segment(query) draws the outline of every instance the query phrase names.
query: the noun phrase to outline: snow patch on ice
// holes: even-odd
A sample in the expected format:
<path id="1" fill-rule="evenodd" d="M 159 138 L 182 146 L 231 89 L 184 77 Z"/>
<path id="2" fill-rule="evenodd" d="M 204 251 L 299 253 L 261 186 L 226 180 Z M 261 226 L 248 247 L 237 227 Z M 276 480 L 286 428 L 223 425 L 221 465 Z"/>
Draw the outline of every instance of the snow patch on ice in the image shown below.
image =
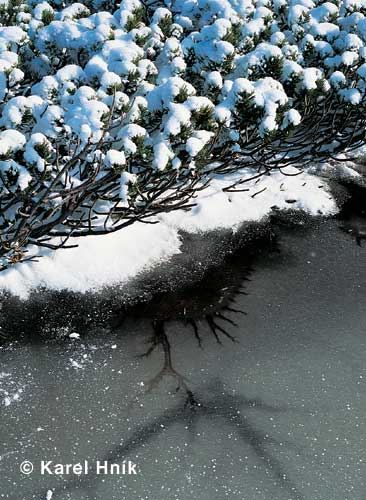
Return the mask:
<path id="1" fill-rule="evenodd" d="M 196 201 L 196 206 L 190 211 L 183 214 L 176 212 L 162 216 L 161 220 L 165 223 L 178 229 L 193 232 L 207 231 L 219 228 L 236 228 L 244 222 L 259 221 L 265 218 L 274 208 L 282 210 L 290 209 L 295 210 L 302 210 L 311 215 L 329 215 L 337 212 L 337 207 L 333 197 L 329 194 L 327 183 L 315 176 L 293 168 L 282 170 L 287 176 L 278 171 L 272 173 L 259 179 L 249 180 L 237 188 L 248 190 L 243 192 L 224 192 L 223 189 L 231 184 L 236 180 L 253 177 L 255 172 L 240 173 L 217 177 L 208 188 L 203 191 Z"/>
<path id="2" fill-rule="evenodd" d="M 215 177 L 207 188 L 201 192 L 195 200 L 196 206 L 189 212 L 178 211 L 158 216 L 159 224 L 154 225 L 138 223 L 112 234 L 79 238 L 72 242 L 79 244 L 78 248 L 52 252 L 45 250 L 38 262 L 26 262 L 0 273 L 0 290 L 7 290 L 24 299 L 28 298 L 31 291 L 39 287 L 44 287 L 55 290 L 67 289 L 84 293 L 123 283 L 149 267 L 179 252 L 181 243 L 178 231 L 200 232 L 223 228 L 230 228 L 234 230 L 242 223 L 262 220 L 274 209 L 302 210 L 312 215 L 329 215 L 337 212 L 337 206 L 328 189 L 327 182 L 314 175 L 291 168 L 281 172 L 275 171 L 268 175 L 250 180 L 255 172 L 246 171 Z M 224 188 L 243 178 L 249 180 L 239 187 L 247 190 L 242 192 L 223 192 Z M 76 369 L 78 361 L 72 364 Z"/>
<path id="3" fill-rule="evenodd" d="M 38 287 L 45 287 L 56 290 L 67 289 L 82 292 L 98 289 L 107 286 L 122 283 L 141 272 L 148 265 L 152 265 L 162 259 L 166 259 L 179 251 L 180 243 L 179 235 L 175 229 L 163 224 L 151 225 L 137 223 L 118 232 L 103 236 L 94 236 L 78 239 L 75 243 L 79 244 L 79 248 L 63 250 L 54 253 L 45 251 L 38 263 L 25 263 L 0 273 L 0 290 L 7 290 L 23 298 L 27 298 L 31 290 Z"/>

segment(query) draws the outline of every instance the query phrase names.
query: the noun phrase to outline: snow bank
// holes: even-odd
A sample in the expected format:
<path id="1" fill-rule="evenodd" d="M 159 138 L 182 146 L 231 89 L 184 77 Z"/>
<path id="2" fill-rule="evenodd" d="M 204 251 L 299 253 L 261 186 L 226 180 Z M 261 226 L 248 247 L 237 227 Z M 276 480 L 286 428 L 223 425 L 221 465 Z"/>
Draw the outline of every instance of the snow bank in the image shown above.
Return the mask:
<path id="1" fill-rule="evenodd" d="M 318 177 L 307 173 L 289 176 L 285 176 L 279 172 L 245 183 L 242 187 L 249 191 L 233 193 L 226 192 L 222 190 L 249 173 L 238 172 L 234 174 L 215 177 L 210 186 L 200 193 L 196 200 L 196 206 L 189 212 L 178 211 L 159 216 L 159 224 L 154 225 L 137 223 L 118 232 L 101 237 L 93 236 L 76 239 L 79 248 L 60 250 L 56 252 L 44 251 L 43 256 L 38 262 L 26 262 L 0 273 L 0 290 L 6 290 L 25 299 L 38 286 L 56 290 L 67 289 L 79 292 L 85 292 L 125 282 L 145 269 L 165 259 L 180 251 L 180 242 L 179 231 L 197 232 L 211 230 L 218 228 L 231 228 L 235 230 L 241 223 L 262 220 L 275 208 L 301 210 L 313 215 L 321 214 L 326 215 L 334 214 L 337 210 L 336 204 L 329 192 L 327 183 Z M 294 174 L 299 172 L 293 169 L 284 173 Z"/>
<path id="2" fill-rule="evenodd" d="M 56 290 L 68 289 L 80 292 L 84 292 L 123 282 L 139 273 L 148 265 L 152 265 L 161 259 L 165 259 L 179 251 L 180 241 L 176 230 L 164 224 L 150 225 L 138 223 L 118 232 L 109 235 L 80 238 L 76 240 L 79 246 L 74 249 L 66 249 L 56 252 L 44 251 L 42 256 L 38 262 L 28 262 L 23 265 L 10 268 L 0 274 L 0 289 L 9 291 L 21 297 L 26 298 L 31 290 L 38 287 L 45 287 Z"/>
<path id="3" fill-rule="evenodd" d="M 161 218 L 164 222 L 176 228 L 190 232 L 207 231 L 219 228 L 231 228 L 235 229 L 242 223 L 248 221 L 259 221 L 264 218 L 273 210 L 284 210 L 288 209 L 304 211 L 311 215 L 329 215 L 337 212 L 337 206 L 329 191 L 328 184 L 318 177 L 307 173 L 301 173 L 296 169 L 288 169 L 281 172 L 272 172 L 270 176 L 263 177 L 259 180 L 253 180 L 243 184 L 240 188 L 249 190 L 242 192 L 224 192 L 223 189 L 237 180 L 251 177 L 253 173 L 238 173 L 215 178 L 213 182 L 199 197 L 196 201 L 196 206 L 189 212 L 182 214 L 178 212 L 165 215 Z M 286 171 L 288 175 L 283 175 Z"/>

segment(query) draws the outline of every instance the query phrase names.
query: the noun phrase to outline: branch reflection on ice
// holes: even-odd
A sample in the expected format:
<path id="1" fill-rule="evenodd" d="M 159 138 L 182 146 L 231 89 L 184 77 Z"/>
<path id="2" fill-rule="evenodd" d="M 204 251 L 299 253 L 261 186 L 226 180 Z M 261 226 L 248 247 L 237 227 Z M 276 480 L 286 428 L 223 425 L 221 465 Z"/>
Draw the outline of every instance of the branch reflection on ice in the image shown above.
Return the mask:
<path id="1" fill-rule="evenodd" d="M 243 310 L 233 307 L 237 294 L 248 295 L 244 284 L 250 280 L 249 276 L 254 271 L 250 265 L 253 258 L 249 252 L 238 251 L 226 259 L 225 263 L 218 268 L 209 269 L 203 279 L 193 284 L 171 292 L 158 293 L 147 304 L 138 304 L 129 311 L 129 315 L 136 318 L 143 317 L 151 320 L 152 330 L 152 335 L 148 342 L 150 345 L 142 357 L 147 357 L 158 348 L 162 349 L 164 356 L 163 366 L 157 374 L 148 384 L 148 391 L 152 390 L 166 377 L 171 377 L 176 381 L 177 385 L 176 391 L 182 390 L 186 395 L 186 404 L 194 406 L 199 404 L 195 398 L 187 383 L 186 378 L 174 368 L 172 358 L 172 347 L 165 328 L 166 324 L 173 321 L 182 321 L 186 326 L 191 326 L 199 347 L 203 347 L 204 324 L 208 325 L 209 331 L 219 345 L 223 345 L 222 339 L 226 338 L 233 342 L 237 342 L 237 338 L 231 333 L 225 323 L 234 327 L 238 326 L 229 314 L 248 314 Z"/>
<path id="2" fill-rule="evenodd" d="M 219 428 L 226 424 L 235 433 L 245 446 L 249 446 L 264 467 L 273 477 L 275 484 L 291 495 L 291 500 L 303 500 L 303 496 L 291 480 L 285 468 L 269 449 L 273 446 L 284 446 L 299 448 L 291 442 L 278 441 L 255 427 L 252 422 L 250 411 L 252 409 L 266 413 L 285 413 L 296 409 L 289 407 L 267 405 L 266 403 L 258 399 L 248 399 L 240 395 L 234 395 L 228 392 L 223 384 L 217 379 L 207 386 L 202 387 L 202 398 L 200 404 L 188 407 L 178 404 L 172 408 L 166 410 L 131 434 L 123 443 L 111 449 L 102 457 L 96 457 L 100 462 L 107 460 L 114 463 L 121 462 L 131 456 L 165 431 L 177 424 L 181 424 L 189 436 L 189 444 L 193 445 L 197 434 L 196 429 L 199 422 L 205 419 L 215 424 Z M 97 475 L 95 470 L 90 470 L 89 474 L 69 481 L 53 492 L 55 500 L 63 492 L 84 490 L 88 492 L 88 498 L 92 498 L 98 483 L 103 478 Z"/>

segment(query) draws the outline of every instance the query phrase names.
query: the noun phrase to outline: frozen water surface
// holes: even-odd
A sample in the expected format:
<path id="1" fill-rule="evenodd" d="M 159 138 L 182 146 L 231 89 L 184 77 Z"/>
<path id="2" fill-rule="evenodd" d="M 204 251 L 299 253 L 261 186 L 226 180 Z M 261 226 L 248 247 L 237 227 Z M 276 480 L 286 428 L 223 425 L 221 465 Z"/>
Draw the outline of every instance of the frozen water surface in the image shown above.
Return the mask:
<path id="1" fill-rule="evenodd" d="M 285 232 L 280 237 L 279 252 L 259 256 L 252 265 L 251 281 L 243 283 L 247 295 L 237 295 L 231 307 L 248 313 L 225 312 L 225 316 L 238 324 L 234 325 L 220 318 L 215 320 L 236 342 L 218 329 L 219 345 L 207 321 L 197 322 L 202 349 L 191 326 L 172 320 L 163 325 L 170 349 L 172 371 L 161 372 L 167 359 L 161 342 L 147 357 L 138 357 L 148 350 L 153 328 L 148 317 L 127 319 L 116 332 L 69 338 L 57 343 L 12 344 L 1 349 L 0 388 L 0 498 L 14 500 L 52 499 L 61 500 L 221 500 L 225 498 L 247 500 L 366 500 L 366 370 L 365 366 L 366 328 L 366 250 L 338 228 L 339 222 L 330 219 L 305 231 Z M 40 460 L 66 464 L 88 460 L 92 467 L 88 475 L 40 475 Z M 138 475 L 96 475 L 93 465 L 97 459 L 114 463 L 130 460 L 137 464 Z M 34 463 L 34 473 L 23 476 L 18 469 L 24 459 Z M 172 377 L 173 372 L 184 377 L 180 391 L 175 391 L 180 376 Z"/>

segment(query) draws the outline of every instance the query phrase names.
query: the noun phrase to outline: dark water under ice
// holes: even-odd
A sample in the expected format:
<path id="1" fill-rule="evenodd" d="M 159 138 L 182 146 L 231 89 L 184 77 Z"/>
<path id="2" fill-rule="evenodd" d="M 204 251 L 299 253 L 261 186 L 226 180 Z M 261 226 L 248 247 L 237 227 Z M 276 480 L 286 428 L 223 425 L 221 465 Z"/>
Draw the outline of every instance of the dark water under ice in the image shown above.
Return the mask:
<path id="1" fill-rule="evenodd" d="M 69 339 L 67 329 L 47 343 L 39 337 L 4 344 L 0 351 L 0 499 L 19 500 L 47 499 L 66 500 L 291 500 L 366 500 L 366 246 L 356 245 L 354 224 L 327 219 L 302 229 L 280 229 L 276 243 L 269 234 L 269 244 L 235 252 L 229 259 L 220 256 L 219 248 L 213 251 L 218 265 L 202 272 L 206 279 L 195 285 L 186 277 L 190 274 L 182 261 L 172 264 L 170 271 L 176 278 L 181 265 L 182 289 L 168 293 L 169 271 L 158 270 L 159 292 L 151 302 L 135 305 L 114 316 L 112 330 L 84 328 L 80 339 Z M 40 460 L 63 464 L 89 461 L 89 474 L 56 476 L 40 475 Z M 96 475 L 94 467 L 96 460 L 118 463 L 131 459 L 137 466 L 138 475 Z M 193 246 L 188 265 L 199 275 L 199 250 Z M 34 464 L 34 473 L 22 476 L 19 467 L 26 459 Z M 134 295 L 151 299 L 151 289 Z M 360 244 L 363 233 L 356 224 Z M 51 301 L 55 318 L 57 305 Z M 33 325 L 41 323 L 36 316 Z"/>

